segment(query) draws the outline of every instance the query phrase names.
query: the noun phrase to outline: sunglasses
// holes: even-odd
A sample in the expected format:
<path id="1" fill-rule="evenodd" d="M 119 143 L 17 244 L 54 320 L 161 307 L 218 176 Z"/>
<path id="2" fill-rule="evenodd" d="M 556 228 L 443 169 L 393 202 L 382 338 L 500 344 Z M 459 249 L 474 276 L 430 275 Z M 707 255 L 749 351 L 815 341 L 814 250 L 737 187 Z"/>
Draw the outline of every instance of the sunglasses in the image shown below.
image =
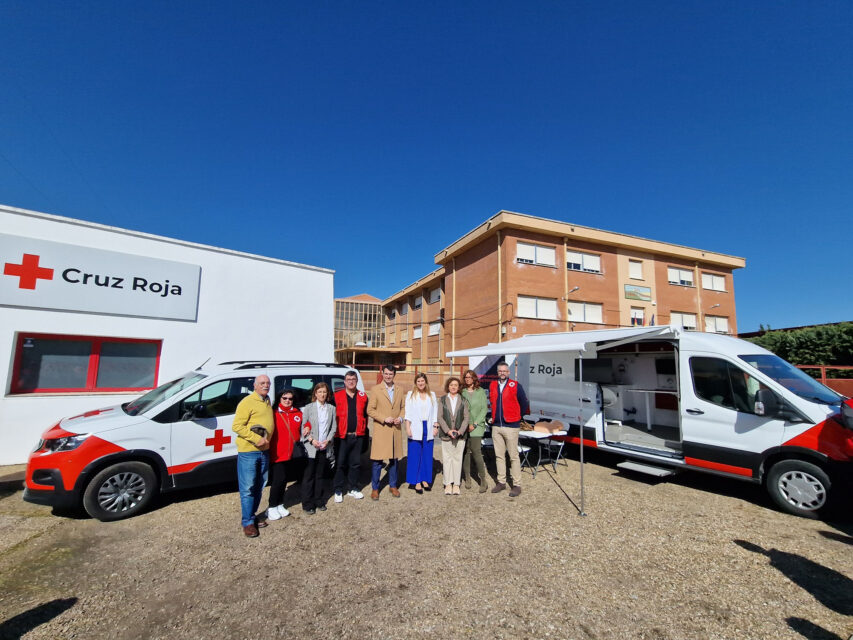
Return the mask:
<path id="1" fill-rule="evenodd" d="M 284 401 L 291 401 L 291 402 L 295 399 L 291 396 L 286 396 L 288 397 L 282 397 L 281 400 Z"/>

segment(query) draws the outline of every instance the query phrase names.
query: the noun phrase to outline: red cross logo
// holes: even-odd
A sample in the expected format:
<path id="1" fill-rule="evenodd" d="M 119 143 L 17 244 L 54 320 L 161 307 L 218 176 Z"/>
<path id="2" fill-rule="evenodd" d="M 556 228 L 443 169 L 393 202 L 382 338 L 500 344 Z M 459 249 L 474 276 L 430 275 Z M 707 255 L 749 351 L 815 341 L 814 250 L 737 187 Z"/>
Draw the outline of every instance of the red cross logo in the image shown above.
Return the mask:
<path id="1" fill-rule="evenodd" d="M 109 412 L 113 410 L 111 407 L 107 409 L 101 409 L 88 411 L 82 414 L 70 418 L 71 420 L 79 418 L 83 418 L 92 417 L 100 414 Z"/>
<path id="2" fill-rule="evenodd" d="M 34 290 L 38 279 L 53 280 L 54 269 L 49 268 L 39 267 L 39 256 L 25 253 L 21 264 L 5 263 L 4 270 L 5 275 L 15 276 L 19 277 L 19 289 L 25 289 Z"/>
<path id="3" fill-rule="evenodd" d="M 221 452 L 224 444 L 229 444 L 231 441 L 231 436 L 223 437 L 223 429 L 216 429 L 214 433 L 214 437 L 205 439 L 205 446 L 213 446 L 214 453 Z"/>

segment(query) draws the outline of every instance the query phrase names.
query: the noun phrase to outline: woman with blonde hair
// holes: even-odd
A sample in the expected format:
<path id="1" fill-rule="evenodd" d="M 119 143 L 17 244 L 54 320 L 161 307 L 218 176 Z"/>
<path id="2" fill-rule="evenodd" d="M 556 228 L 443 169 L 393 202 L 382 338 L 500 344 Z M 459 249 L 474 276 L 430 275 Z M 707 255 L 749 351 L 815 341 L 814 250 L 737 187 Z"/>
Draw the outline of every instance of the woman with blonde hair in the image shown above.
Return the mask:
<path id="1" fill-rule="evenodd" d="M 440 398 L 438 409 L 438 419 L 441 436 L 442 459 L 445 495 L 459 495 L 463 455 L 465 446 L 465 441 L 470 423 L 469 409 L 467 400 L 460 394 L 461 382 L 458 377 L 451 377 L 445 383 L 446 394 Z"/>
<path id="2" fill-rule="evenodd" d="M 430 391 L 427 378 L 424 373 L 417 373 L 414 379 L 415 387 L 407 393 L 405 404 L 405 422 L 408 439 L 406 481 L 418 494 L 422 494 L 424 489 L 429 490 L 432 478 L 434 438 L 438 430 L 436 393 Z"/>

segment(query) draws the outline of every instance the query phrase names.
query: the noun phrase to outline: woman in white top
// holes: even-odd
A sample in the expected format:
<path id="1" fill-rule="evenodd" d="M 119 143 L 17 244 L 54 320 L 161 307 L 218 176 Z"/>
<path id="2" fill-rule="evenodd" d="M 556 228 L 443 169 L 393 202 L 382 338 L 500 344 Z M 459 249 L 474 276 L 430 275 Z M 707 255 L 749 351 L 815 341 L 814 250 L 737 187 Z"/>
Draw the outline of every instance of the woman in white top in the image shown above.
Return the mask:
<path id="1" fill-rule="evenodd" d="M 314 514 L 317 509 L 325 512 L 326 508 L 323 498 L 324 488 L 323 483 L 328 471 L 334 464 L 334 456 L 333 437 L 337 427 L 335 407 L 327 402 L 329 398 L 329 387 L 324 381 L 313 386 L 312 402 L 303 408 L 303 440 L 308 458 L 303 477 L 302 496 L 302 508 L 308 514 Z"/>
<path id="2" fill-rule="evenodd" d="M 426 375 L 419 372 L 414 378 L 415 388 L 407 394 L 405 404 L 405 420 L 408 442 L 406 481 L 421 495 L 424 489 L 429 489 L 432 479 L 434 438 L 438 430 L 436 395 L 430 391 Z"/>

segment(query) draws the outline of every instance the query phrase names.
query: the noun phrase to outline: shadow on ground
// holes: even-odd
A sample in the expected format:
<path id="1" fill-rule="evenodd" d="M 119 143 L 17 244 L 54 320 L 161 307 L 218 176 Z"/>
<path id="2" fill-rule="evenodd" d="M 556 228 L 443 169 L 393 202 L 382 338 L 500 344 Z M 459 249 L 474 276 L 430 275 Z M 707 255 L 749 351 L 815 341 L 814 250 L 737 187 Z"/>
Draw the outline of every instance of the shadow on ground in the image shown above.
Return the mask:
<path id="1" fill-rule="evenodd" d="M 811 595 L 824 606 L 837 613 L 848 616 L 853 615 L 853 580 L 841 573 L 799 555 L 774 549 L 767 550 L 750 542 L 742 540 L 734 540 L 734 543 L 748 551 L 764 555 L 769 559 L 769 564 Z"/>
<path id="2" fill-rule="evenodd" d="M 56 599 L 37 606 L 0 623 L 0 638 L 7 640 L 17 640 L 27 633 L 58 616 L 75 605 L 78 599 L 73 597 L 64 599 Z"/>

